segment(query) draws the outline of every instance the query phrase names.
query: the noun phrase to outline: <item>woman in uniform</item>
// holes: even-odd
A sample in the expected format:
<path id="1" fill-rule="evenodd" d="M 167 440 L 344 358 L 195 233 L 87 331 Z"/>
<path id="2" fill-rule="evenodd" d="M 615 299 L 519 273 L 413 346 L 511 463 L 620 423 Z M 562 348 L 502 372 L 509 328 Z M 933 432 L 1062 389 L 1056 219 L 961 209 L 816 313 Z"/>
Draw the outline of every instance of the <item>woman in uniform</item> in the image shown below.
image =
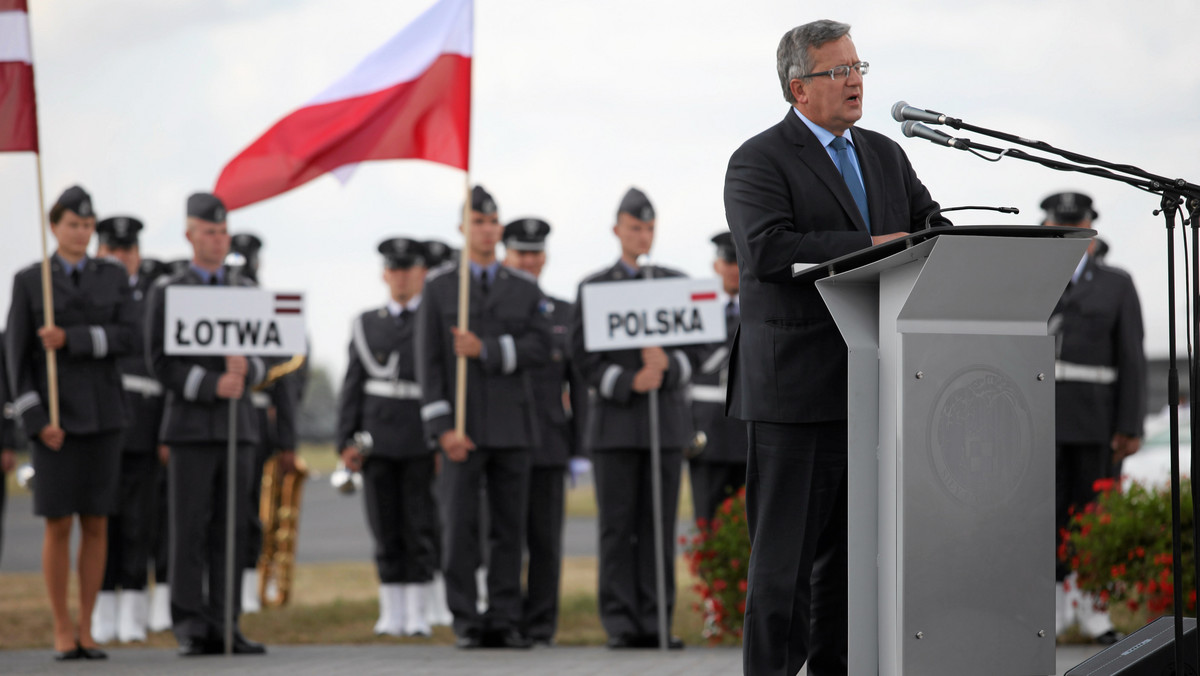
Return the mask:
<path id="1" fill-rule="evenodd" d="M 58 248 L 51 258 L 54 325 L 46 327 L 40 262 L 25 268 L 14 277 L 6 340 L 14 416 L 19 416 L 31 440 L 35 474 L 34 513 L 46 519 L 42 556 L 42 566 L 54 619 L 55 660 L 105 659 L 91 635 L 90 621 L 105 567 L 107 517 L 116 507 L 122 429 L 125 422 L 122 387 L 116 358 L 140 350 L 140 329 L 124 269 L 113 262 L 87 257 L 87 249 L 96 225 L 89 195 L 80 187 L 71 187 L 59 197 L 48 216 Z M 78 562 L 80 609 L 78 627 L 72 622 L 67 603 L 71 530 L 78 514 L 82 533 Z M 46 350 L 56 352 L 60 419 L 57 425 L 51 423 Z"/>

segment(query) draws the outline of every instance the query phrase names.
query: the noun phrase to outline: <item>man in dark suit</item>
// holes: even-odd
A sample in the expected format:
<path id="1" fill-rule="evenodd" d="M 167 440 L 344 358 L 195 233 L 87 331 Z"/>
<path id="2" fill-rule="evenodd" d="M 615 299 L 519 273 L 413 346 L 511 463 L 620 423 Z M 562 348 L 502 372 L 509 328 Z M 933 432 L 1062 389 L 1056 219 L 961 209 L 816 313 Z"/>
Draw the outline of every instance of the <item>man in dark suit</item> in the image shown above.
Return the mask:
<path id="1" fill-rule="evenodd" d="M 723 502 L 745 485 L 747 449 L 746 428 L 742 421 L 725 415 L 730 349 L 740 321 L 740 306 L 738 301 L 739 273 L 736 252 L 730 232 L 723 232 L 711 238 L 717 252 L 714 268 L 728 297 L 725 310 L 727 340 L 707 346 L 693 379 L 691 390 L 693 418 L 698 432 L 704 432 L 704 446 L 696 449 L 700 453 L 688 458 L 694 518 L 710 521 Z"/>
<path id="2" fill-rule="evenodd" d="M 687 393 L 702 346 L 671 348 L 651 347 L 588 353 L 584 340 L 584 285 L 626 280 L 681 277 L 682 273 L 665 267 L 639 264 L 639 257 L 648 255 L 653 244 L 656 213 L 647 196 L 638 188 L 630 188 L 620 202 L 613 231 L 620 244 L 621 254 L 618 262 L 591 275 L 581 282 L 571 329 L 571 353 L 591 390 L 583 444 L 593 457 L 600 536 L 599 559 L 599 610 L 610 649 L 655 648 L 660 644 L 656 582 L 655 530 L 652 499 L 652 471 L 661 474 L 664 580 L 668 625 L 674 609 L 674 538 L 683 449 L 694 440 L 694 430 Z M 651 467 L 650 391 L 658 391 L 661 467 Z M 684 647 L 679 637 L 667 636 L 668 646 L 675 650 Z"/>
<path id="3" fill-rule="evenodd" d="M 444 570 L 448 602 L 459 647 L 530 648 L 530 642 L 520 634 L 522 546 L 524 538 L 532 449 L 537 443 L 536 415 L 530 373 L 545 363 L 550 350 L 550 329 L 536 281 L 526 273 L 501 266 L 494 253 L 502 232 L 494 199 L 478 185 L 472 192 L 471 223 L 462 224 L 466 243 L 461 261 L 445 265 L 430 274 L 417 318 L 416 367 L 423 398 L 421 413 L 427 437 L 438 442 L 448 461 L 443 463 Z M 485 489 L 489 524 L 487 566 L 488 610 L 482 616 L 476 608 L 478 594 L 475 572 L 482 559 L 479 534 L 481 489 Z M 456 363 L 459 356 L 467 357 L 465 435 L 459 435 L 454 428 Z M 458 330 L 459 265 L 469 265 L 469 330 Z"/>
<path id="4" fill-rule="evenodd" d="M 727 413 L 748 422 L 747 514 L 752 544 L 744 637 L 744 667 L 747 675 L 796 674 L 807 661 L 810 676 L 847 673 L 846 557 L 847 347 L 815 287 L 792 282 L 793 263 L 817 263 L 902 236 L 938 208 L 898 145 L 881 134 L 853 127 L 862 114 L 863 78 L 869 64 L 860 60 L 846 24 L 819 20 L 788 31 L 777 49 L 777 66 L 784 97 L 791 106 L 783 121 L 745 142 L 730 158 L 725 183 L 726 214 L 740 261 L 741 324 L 732 349 Z"/>
<path id="5" fill-rule="evenodd" d="M 172 627 L 179 644 L 179 654 L 186 657 L 223 652 L 226 576 L 226 518 L 230 399 L 236 402 L 236 441 L 235 550 L 244 547 L 246 520 L 238 516 L 247 514 L 255 448 L 260 432 L 248 391 L 265 380 L 267 367 L 262 358 L 234 356 L 183 356 L 166 354 L 164 328 L 166 287 L 177 285 L 253 286 L 252 282 L 223 267 L 230 245 L 224 204 L 214 195 L 199 192 L 187 198 L 187 237 L 194 253 L 190 264 L 156 284 L 149 297 L 145 328 L 148 366 L 167 393 L 160 441 L 169 447 L 168 495 L 171 524 L 169 557 Z M 233 649 L 234 654 L 263 654 L 266 648 L 243 637 L 236 625 L 240 611 L 241 575 L 234 574 Z M 235 561 L 245 560 L 244 552 L 235 552 Z"/>
<path id="6" fill-rule="evenodd" d="M 533 447 L 526 539 L 528 567 L 521 626 L 522 634 L 536 644 L 551 645 L 557 628 L 565 503 L 565 488 L 568 463 L 581 452 L 576 428 L 586 392 L 569 357 L 568 330 L 574 306 L 565 300 L 543 295 L 542 309 L 552 325 L 552 345 L 548 362 L 531 373 L 538 421 L 539 443 Z M 504 264 L 539 279 L 547 259 L 546 240 L 552 226 L 539 218 L 521 218 L 506 225 L 503 240 L 506 250 Z"/>
<path id="7" fill-rule="evenodd" d="M 1131 277 L 1126 272 L 1098 261 L 1098 240 L 1093 240 L 1049 320 L 1049 331 L 1056 336 L 1056 525 L 1060 532 L 1069 526 L 1071 510 L 1080 511 L 1096 497 L 1095 480 L 1119 477 L 1122 460 L 1140 449 L 1146 394 L 1146 367 L 1143 349 L 1143 325 L 1139 299 Z M 1112 643 L 1120 639 L 1105 611 L 1094 611 L 1093 599 L 1074 597 L 1074 585 L 1062 586 L 1071 570 L 1061 562 L 1056 569 L 1057 628 L 1060 633 L 1078 619 L 1081 631 L 1102 643 Z M 1040 205 L 1046 212 L 1045 225 L 1091 228 L 1098 215 L 1089 196 L 1066 191 L 1049 196 Z"/>

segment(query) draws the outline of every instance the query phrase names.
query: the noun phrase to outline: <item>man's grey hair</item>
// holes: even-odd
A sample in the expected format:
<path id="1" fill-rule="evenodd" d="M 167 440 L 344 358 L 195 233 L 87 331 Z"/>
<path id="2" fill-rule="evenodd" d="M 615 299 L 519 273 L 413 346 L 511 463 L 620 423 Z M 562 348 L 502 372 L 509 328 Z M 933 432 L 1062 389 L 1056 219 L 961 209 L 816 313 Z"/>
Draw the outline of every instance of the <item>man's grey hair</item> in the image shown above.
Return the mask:
<path id="1" fill-rule="evenodd" d="M 788 103 L 795 104 L 795 99 L 790 89 L 790 81 L 812 72 L 813 65 L 810 49 L 818 48 L 827 43 L 849 35 L 851 25 L 830 20 L 819 20 L 793 28 L 782 37 L 777 50 L 777 69 L 785 99 Z"/>

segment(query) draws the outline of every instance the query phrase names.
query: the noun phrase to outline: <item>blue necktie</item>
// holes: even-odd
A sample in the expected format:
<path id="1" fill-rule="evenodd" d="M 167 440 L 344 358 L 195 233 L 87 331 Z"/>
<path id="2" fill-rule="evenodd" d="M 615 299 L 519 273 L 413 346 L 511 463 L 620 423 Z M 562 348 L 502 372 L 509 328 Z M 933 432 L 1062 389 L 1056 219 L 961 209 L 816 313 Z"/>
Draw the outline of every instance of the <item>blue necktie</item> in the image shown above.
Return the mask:
<path id="1" fill-rule="evenodd" d="M 830 144 L 835 150 L 837 158 L 837 166 L 861 214 L 869 232 L 870 232 L 870 221 L 866 194 L 862 182 L 851 161 L 850 155 L 851 151 L 850 146 L 846 138 L 840 136 L 834 138 Z"/>

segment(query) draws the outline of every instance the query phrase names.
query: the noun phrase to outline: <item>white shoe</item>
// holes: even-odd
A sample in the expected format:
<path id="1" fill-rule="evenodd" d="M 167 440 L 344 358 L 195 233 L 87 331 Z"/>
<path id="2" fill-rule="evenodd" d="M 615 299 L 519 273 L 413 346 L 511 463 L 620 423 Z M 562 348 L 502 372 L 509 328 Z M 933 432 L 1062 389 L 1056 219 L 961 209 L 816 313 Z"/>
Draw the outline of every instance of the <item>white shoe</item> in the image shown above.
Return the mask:
<path id="1" fill-rule="evenodd" d="M 380 616 L 374 628 L 374 633 L 379 635 L 404 636 L 406 603 L 400 584 L 380 584 Z"/>
<path id="2" fill-rule="evenodd" d="M 443 574 L 439 571 L 434 573 L 433 581 L 426 585 L 427 595 L 426 615 L 428 623 L 433 626 L 448 626 L 452 624 L 453 618 L 446 601 L 446 589 Z"/>
<path id="3" fill-rule="evenodd" d="M 106 644 L 110 642 L 116 637 L 117 627 L 117 591 L 100 591 L 97 597 L 91 620 L 91 632 L 93 640 L 99 644 Z"/>
<path id="4" fill-rule="evenodd" d="M 489 604 L 488 600 L 487 577 L 488 570 L 485 566 L 481 566 L 476 571 L 477 597 L 477 612 L 481 615 L 485 614 L 488 610 Z"/>
<path id="5" fill-rule="evenodd" d="M 242 577 L 241 598 L 241 614 L 248 614 L 256 613 L 261 611 L 261 606 L 259 594 L 259 581 L 257 569 L 251 568 L 243 569 Z"/>
<path id="6" fill-rule="evenodd" d="M 147 600 L 145 591 L 122 591 L 118 597 L 117 628 L 117 638 L 121 643 L 140 642 L 146 641 Z"/>
<path id="7" fill-rule="evenodd" d="M 428 584 L 406 584 L 401 586 L 404 590 L 403 594 L 406 604 L 404 633 L 408 636 L 431 637 L 432 633 L 426 614 L 428 591 Z"/>
<path id="8" fill-rule="evenodd" d="M 154 585 L 150 598 L 150 610 L 148 624 L 148 629 L 152 632 L 159 632 L 171 629 L 172 625 L 170 603 L 170 588 L 168 584 L 163 583 Z"/>

